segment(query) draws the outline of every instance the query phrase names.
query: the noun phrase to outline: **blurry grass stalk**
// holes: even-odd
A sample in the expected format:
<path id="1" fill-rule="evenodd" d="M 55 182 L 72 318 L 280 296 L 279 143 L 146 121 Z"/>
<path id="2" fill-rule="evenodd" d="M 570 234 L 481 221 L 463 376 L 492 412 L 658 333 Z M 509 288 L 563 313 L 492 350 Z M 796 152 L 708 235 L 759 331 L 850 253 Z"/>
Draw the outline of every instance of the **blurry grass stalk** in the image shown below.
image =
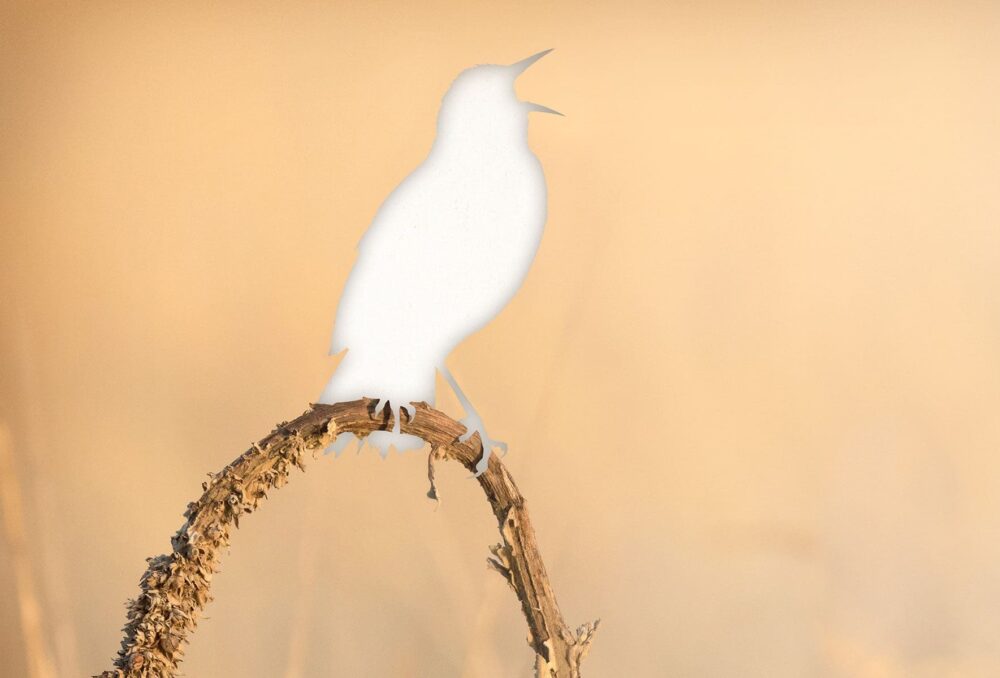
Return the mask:
<path id="1" fill-rule="evenodd" d="M 496 649 L 496 644 L 492 640 L 496 632 L 495 623 L 500 601 L 500 594 L 504 592 L 500 587 L 492 586 L 493 582 L 489 582 L 481 596 L 474 621 L 470 626 L 460 678 L 475 678 L 479 676 L 502 676 L 504 670 Z"/>
<path id="2" fill-rule="evenodd" d="M 61 515 L 56 491 L 49 480 L 40 478 L 36 473 L 31 493 L 35 499 L 34 506 L 40 518 L 39 524 L 41 537 L 39 541 L 43 576 L 41 586 L 48 604 L 46 608 L 46 621 L 51 632 L 57 676 L 72 676 L 83 675 L 80 665 L 76 630 L 71 614 L 71 596 L 66 582 L 70 581 L 64 551 L 64 541 L 61 534 L 62 523 L 55 517 Z"/>
<path id="3" fill-rule="evenodd" d="M 308 517 L 314 515 L 314 511 L 306 510 L 306 519 L 301 527 L 298 557 L 298 573 L 297 594 L 290 629 L 288 655 L 283 678 L 303 678 L 306 674 L 304 667 L 310 629 L 311 603 L 314 593 L 314 588 L 317 556 L 315 543 L 311 537 L 314 533 L 312 522 Z"/>
<path id="4" fill-rule="evenodd" d="M 24 442 L 22 449 L 30 460 L 41 465 L 37 469 L 25 468 L 25 476 L 32 481 L 28 488 L 37 520 L 33 535 L 40 550 L 41 587 L 47 601 L 46 618 L 53 642 L 56 673 L 61 676 L 76 676 L 82 674 L 78 657 L 76 631 L 70 613 L 70 596 L 67 586 L 69 581 L 64 552 L 63 523 L 57 518 L 62 514 L 59 509 L 58 495 L 49 472 L 40 472 L 48 456 L 44 453 L 51 449 L 49 434 L 43 419 L 43 409 L 39 392 L 41 383 L 36 355 L 38 345 L 22 307 L 15 298 L 13 302 L 14 341 L 19 388 L 18 397 L 23 406 L 23 426 Z"/>
<path id="5" fill-rule="evenodd" d="M 26 543 L 20 487 L 15 468 L 10 432 L 4 424 L 0 424 L 0 504 L 2 508 L 4 532 L 15 575 L 18 602 L 29 678 L 55 678 L 56 674 L 44 643 L 41 607 L 36 594 L 33 573 L 26 547 Z"/>

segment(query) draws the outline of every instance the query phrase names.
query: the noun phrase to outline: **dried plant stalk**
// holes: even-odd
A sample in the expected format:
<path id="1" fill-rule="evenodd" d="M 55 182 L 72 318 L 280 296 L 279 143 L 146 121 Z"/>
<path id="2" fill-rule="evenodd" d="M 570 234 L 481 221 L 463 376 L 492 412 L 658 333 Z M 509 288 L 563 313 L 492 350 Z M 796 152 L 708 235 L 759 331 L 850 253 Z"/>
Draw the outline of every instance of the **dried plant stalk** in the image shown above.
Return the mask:
<path id="1" fill-rule="evenodd" d="M 372 399 L 330 405 L 315 405 L 295 420 L 283 423 L 203 485 L 204 494 L 185 511 L 186 522 L 172 539 L 173 553 L 148 559 L 149 567 L 140 580 L 140 596 L 128 602 L 125 635 L 113 668 L 96 678 L 174 677 L 186 643 L 204 606 L 212 599 L 209 590 L 213 574 L 218 571 L 221 555 L 228 545 L 232 526 L 238 527 L 240 516 L 253 512 L 269 490 L 285 485 L 293 466 L 303 469 L 306 454 L 315 454 L 327 447 L 339 433 L 350 432 L 361 438 L 374 431 L 392 429 L 393 421 L 389 406 L 376 416 Z M 591 644 L 598 623 L 586 624 L 572 632 L 563 620 L 542 561 L 524 499 L 506 468 L 495 455 L 490 458 L 488 470 L 477 478 L 498 521 L 502 542 L 491 548 L 489 564 L 505 578 L 519 598 L 529 629 L 529 642 L 536 655 L 536 675 L 540 678 L 580 678 L 580 665 Z M 443 413 L 418 402 L 412 421 L 403 409 L 401 430 L 426 440 L 433 447 L 429 460 L 430 496 L 435 497 L 434 461 L 452 458 L 473 472 L 482 452 L 478 434 L 463 443 L 456 440 L 466 429 Z"/>

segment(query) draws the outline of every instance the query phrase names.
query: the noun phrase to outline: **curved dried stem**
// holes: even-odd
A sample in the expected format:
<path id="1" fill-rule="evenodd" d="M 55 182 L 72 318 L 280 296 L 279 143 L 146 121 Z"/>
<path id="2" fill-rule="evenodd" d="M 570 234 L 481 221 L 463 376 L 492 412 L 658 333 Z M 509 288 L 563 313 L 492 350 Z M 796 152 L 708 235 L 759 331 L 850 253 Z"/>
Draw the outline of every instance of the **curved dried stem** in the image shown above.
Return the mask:
<path id="1" fill-rule="evenodd" d="M 206 604 L 210 601 L 210 582 L 241 516 L 253 512 L 271 489 L 281 488 L 287 481 L 292 467 L 303 469 L 306 454 L 318 455 L 339 433 L 350 432 L 361 438 L 376 430 L 390 430 L 393 425 L 391 407 L 374 414 L 375 400 L 366 399 L 332 405 L 315 405 L 295 420 L 283 423 L 204 484 L 202 497 L 188 506 L 185 523 L 172 539 L 173 552 L 148 559 L 149 566 L 140 581 L 140 595 L 127 603 L 127 622 L 123 630 L 125 635 L 113 669 L 100 674 L 100 678 L 170 677 L 176 674 L 186 642 Z M 564 622 L 540 556 L 524 498 L 501 461 L 495 455 L 490 457 L 488 469 L 477 478 L 497 519 L 502 541 L 492 548 L 488 563 L 505 578 L 517 595 L 529 627 L 529 642 L 536 655 L 536 676 L 543 678 L 579 678 L 581 662 L 590 646 L 597 623 L 583 625 L 574 632 Z M 433 465 L 436 460 L 452 459 L 473 472 L 482 452 L 478 434 L 464 443 L 457 440 L 466 427 L 421 402 L 412 421 L 403 409 L 401 430 L 424 439 L 432 446 L 429 471 L 434 496 Z"/>

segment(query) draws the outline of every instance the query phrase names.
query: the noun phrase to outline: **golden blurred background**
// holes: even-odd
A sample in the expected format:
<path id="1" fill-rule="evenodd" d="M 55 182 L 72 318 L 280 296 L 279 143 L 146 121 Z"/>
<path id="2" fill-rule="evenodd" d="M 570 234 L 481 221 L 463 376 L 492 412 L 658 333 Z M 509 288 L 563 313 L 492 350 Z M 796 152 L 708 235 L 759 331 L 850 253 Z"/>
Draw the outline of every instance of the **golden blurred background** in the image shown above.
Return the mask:
<path id="1" fill-rule="evenodd" d="M 526 495 L 566 621 L 604 620 L 585 668 L 588 676 L 955 678 L 1000 676 L 1000 309 L 996 296 L 1000 245 L 1000 5 L 990 2 L 278 2 L 7 2 L 0 8 L 0 459 L 5 527 L 0 554 L 0 676 L 88 676 L 109 666 L 146 557 L 165 552 L 203 478 L 319 395 L 335 362 L 327 354 L 333 313 L 358 240 L 381 201 L 430 149 L 439 99 L 459 70 L 477 63 L 508 63 L 551 46 L 557 50 L 519 79 L 519 95 L 567 113 L 534 117 L 530 136 L 549 183 L 549 221 L 535 266 L 517 298 L 492 325 L 463 344 L 450 361 L 494 434 L 512 445 L 507 463 Z M 459 468 L 442 468 L 442 505 L 426 500 L 425 457 L 348 454 L 314 462 L 240 528 L 183 666 L 188 677 L 372 676 L 494 678 L 530 675 L 532 658 L 517 600 L 484 562 L 496 525 L 476 485 Z"/>

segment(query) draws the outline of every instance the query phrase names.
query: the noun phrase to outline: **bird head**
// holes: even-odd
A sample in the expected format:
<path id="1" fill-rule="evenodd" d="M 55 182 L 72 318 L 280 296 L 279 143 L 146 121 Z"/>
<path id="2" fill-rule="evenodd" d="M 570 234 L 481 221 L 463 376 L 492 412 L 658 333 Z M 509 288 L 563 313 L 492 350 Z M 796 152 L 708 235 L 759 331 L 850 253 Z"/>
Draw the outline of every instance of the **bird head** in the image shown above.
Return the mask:
<path id="1" fill-rule="evenodd" d="M 526 136 L 528 112 L 539 112 L 563 115 L 557 111 L 539 104 L 518 100 L 515 91 L 515 81 L 525 70 L 553 50 L 549 49 L 538 53 L 509 65 L 480 65 L 465 70 L 456 78 L 443 98 L 438 119 L 438 136 L 449 138 L 460 138 L 471 141 L 477 138 L 503 138 L 515 133 Z"/>

